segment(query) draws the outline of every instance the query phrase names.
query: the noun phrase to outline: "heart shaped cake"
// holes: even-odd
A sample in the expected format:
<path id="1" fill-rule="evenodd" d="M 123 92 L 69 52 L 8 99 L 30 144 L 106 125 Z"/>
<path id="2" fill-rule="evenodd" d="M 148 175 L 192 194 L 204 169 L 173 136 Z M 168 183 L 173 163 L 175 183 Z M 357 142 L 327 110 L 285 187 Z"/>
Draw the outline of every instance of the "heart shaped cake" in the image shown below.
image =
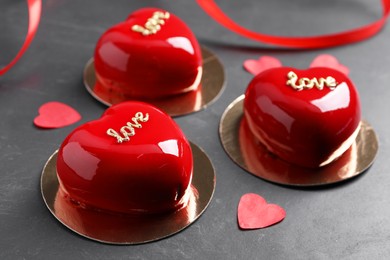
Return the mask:
<path id="1" fill-rule="evenodd" d="M 158 99 L 195 90 L 199 87 L 202 74 L 202 59 L 200 47 L 194 35 L 187 25 L 176 16 L 164 10 L 153 8 L 144 8 L 133 13 L 124 21 L 110 28 L 100 37 L 95 49 L 94 60 L 97 83 L 97 87 L 106 91 L 106 93 L 126 99 Z"/>
<path id="2" fill-rule="evenodd" d="M 108 108 L 100 119 L 89 122 L 77 128 L 67 136 L 59 149 L 56 168 L 60 187 L 71 200 L 86 208 L 129 214 L 161 213 L 179 209 L 187 204 L 189 196 L 193 170 L 193 161 L 191 148 L 186 138 L 176 123 L 167 115 L 154 107 L 142 102 L 125 102 Z"/>
<path id="3" fill-rule="evenodd" d="M 340 156 L 353 144 L 360 128 L 361 113 L 359 96 L 353 82 L 344 74 L 331 68 L 311 68 L 307 70 L 299 70 L 287 67 L 280 67 L 267 70 L 257 75 L 249 84 L 245 94 L 244 109 L 244 116 L 252 133 L 268 150 L 287 162 L 305 167 L 314 168 L 329 164 Z"/>

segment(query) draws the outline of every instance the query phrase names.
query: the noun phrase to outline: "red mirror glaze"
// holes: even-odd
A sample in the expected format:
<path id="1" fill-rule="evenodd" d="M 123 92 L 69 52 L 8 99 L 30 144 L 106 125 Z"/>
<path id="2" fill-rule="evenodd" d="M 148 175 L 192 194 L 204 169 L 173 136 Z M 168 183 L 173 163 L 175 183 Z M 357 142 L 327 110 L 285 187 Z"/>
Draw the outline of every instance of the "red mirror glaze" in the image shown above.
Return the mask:
<path id="1" fill-rule="evenodd" d="M 313 168 L 325 165 L 336 159 L 350 147 L 358 133 L 361 119 L 360 103 L 357 91 L 348 77 L 340 72 L 329 68 L 313 68 L 306 70 L 299 70 L 287 67 L 268 69 L 256 76 L 249 84 L 245 95 L 244 112 L 249 127 L 258 140 L 264 144 L 268 150 L 290 163 Z M 316 87 L 297 90 L 286 83 L 289 79 L 287 75 L 291 71 L 297 75 L 297 86 L 301 78 L 306 78 L 305 81 L 308 85 L 312 79 L 326 78 L 330 76 L 334 78 L 337 86 L 333 88 L 324 85 L 322 91 Z"/>
<path id="2" fill-rule="evenodd" d="M 149 18 L 156 12 L 167 12 L 161 9 L 151 8 L 145 8 L 132 13 L 127 20 L 112 27 L 101 36 L 96 46 L 94 58 L 97 81 L 108 93 L 112 92 L 121 94 L 127 98 L 138 98 L 143 99 L 160 98 L 195 90 L 199 85 L 202 73 L 202 60 L 200 47 L 194 35 L 187 25 L 176 16 L 170 13 L 168 18 L 164 19 L 156 34 L 144 35 L 140 32 L 131 30 L 134 25 L 138 25 L 144 27 Z"/>
<path id="3" fill-rule="evenodd" d="M 125 102 L 107 109 L 100 119 L 89 122 L 75 129 L 64 141 L 59 150 L 57 162 L 57 172 L 61 187 L 69 197 L 87 208 L 92 208 L 123 213 L 158 213 L 177 209 L 185 205 L 188 199 L 188 189 L 191 182 L 193 167 L 193 162 L 191 148 L 186 138 L 178 126 L 169 116 L 157 109 L 147 104 L 139 102 Z M 129 122 L 134 123 L 132 119 L 139 111 L 150 118 L 145 122 L 139 121 L 140 128 L 134 127 L 134 135 L 130 136 L 130 140 L 119 143 L 116 137 L 107 134 L 108 128 L 120 133 L 121 128 Z"/>

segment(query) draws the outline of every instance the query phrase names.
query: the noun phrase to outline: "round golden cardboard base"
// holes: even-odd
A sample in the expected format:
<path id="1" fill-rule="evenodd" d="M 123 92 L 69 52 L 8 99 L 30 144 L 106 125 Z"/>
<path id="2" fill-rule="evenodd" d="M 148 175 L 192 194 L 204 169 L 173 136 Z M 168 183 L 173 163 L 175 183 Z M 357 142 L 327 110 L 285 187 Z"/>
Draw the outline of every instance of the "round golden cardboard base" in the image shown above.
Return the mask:
<path id="1" fill-rule="evenodd" d="M 56 172 L 57 151 L 49 158 L 43 170 L 41 177 L 41 192 L 46 205 L 55 218 L 67 227 L 82 236 L 99 242 L 113 244 L 137 244 L 149 242 L 161 239 L 174 234 L 182 230 L 191 224 L 202 214 L 209 204 L 213 195 L 215 188 L 215 174 L 213 166 L 206 153 L 197 146 L 191 143 L 191 147 L 193 152 L 194 166 L 194 171 L 191 186 L 191 193 L 189 202 L 186 207 L 171 213 L 155 215 L 151 215 L 135 216 L 106 213 L 94 210 L 89 210 L 81 207 L 65 197 L 60 188 Z"/>
<path id="2" fill-rule="evenodd" d="M 366 122 L 362 120 L 360 131 L 353 145 L 337 160 L 326 166 L 315 169 L 309 169 L 290 164 L 280 159 L 267 151 L 265 147 L 258 142 L 247 127 L 246 120 L 243 120 L 243 106 L 244 94 L 232 102 L 227 108 L 222 116 L 219 129 L 220 138 L 223 146 L 226 152 L 234 162 L 247 171 L 256 176 L 268 181 L 279 184 L 291 186 L 321 186 L 341 182 L 356 176 L 362 173 L 373 164 L 378 150 L 378 140 L 374 129 Z"/>
<path id="3" fill-rule="evenodd" d="M 206 48 L 202 47 L 203 67 L 203 72 L 201 82 L 201 86 L 198 90 L 183 94 L 176 95 L 165 99 L 156 99 L 140 100 L 149 103 L 159 108 L 171 116 L 179 116 L 188 114 L 199 111 L 205 108 L 217 99 L 221 94 L 225 84 L 225 75 L 222 63 L 219 60 L 216 55 Z M 93 57 L 87 63 L 84 69 L 83 78 L 84 84 L 87 90 L 95 99 L 108 106 L 128 100 L 122 96 L 111 94 L 113 93 L 105 93 L 97 86 Z"/>

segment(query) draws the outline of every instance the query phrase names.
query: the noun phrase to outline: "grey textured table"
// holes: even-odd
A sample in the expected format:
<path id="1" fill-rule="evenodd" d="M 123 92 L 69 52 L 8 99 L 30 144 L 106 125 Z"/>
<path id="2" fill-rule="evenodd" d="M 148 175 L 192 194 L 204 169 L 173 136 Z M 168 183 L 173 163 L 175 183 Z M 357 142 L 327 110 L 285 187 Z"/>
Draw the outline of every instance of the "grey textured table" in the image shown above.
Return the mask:
<path id="1" fill-rule="evenodd" d="M 87 1 L 46 0 L 43 4 L 43 16 L 36 38 L 23 58 L 9 73 L 0 78 L 0 259 L 369 259 L 384 259 L 390 255 L 390 177 L 389 173 L 390 143 L 390 126 L 388 116 L 390 109 L 390 25 L 372 39 L 357 44 L 322 50 L 293 51 L 274 48 L 244 39 L 219 26 L 200 9 L 194 1 L 105 1 L 101 0 Z M 129 13 L 143 6 L 161 7 L 181 17 L 193 30 L 202 44 L 219 56 L 225 67 L 227 82 L 224 92 L 215 103 L 203 111 L 176 119 L 189 139 L 204 149 L 216 168 L 217 186 L 212 202 L 202 217 L 188 228 L 176 235 L 153 243 L 133 246 L 116 246 L 102 244 L 80 237 L 63 226 L 49 213 L 42 200 L 39 185 L 40 176 L 43 165 L 67 134 L 76 126 L 100 116 L 105 107 L 93 99 L 82 86 L 82 72 L 84 65 L 91 56 L 98 37 L 110 26 L 126 18 Z M 220 117 L 227 105 L 244 91 L 252 76 L 242 69 L 243 60 L 269 54 L 278 58 L 286 65 L 306 68 L 316 55 L 329 52 L 350 68 L 350 76 L 360 92 L 363 116 L 375 129 L 379 137 L 380 147 L 376 162 L 364 175 L 340 185 L 318 189 L 296 189 L 275 185 L 252 176 L 233 163 L 224 152 L 218 139 L 218 125 Z M 284 0 L 272 1 L 245 0 L 241 1 L 218 1 L 224 10 L 243 25 L 258 31 L 282 35 L 309 35 L 339 31 L 374 21 L 381 13 L 379 1 L 358 0 L 352 1 L 331 0 L 327 1 Z M 285 208 L 288 217 L 279 224 L 263 230 L 241 231 L 237 224 L 236 209 L 240 197 L 247 192 L 259 193 L 269 201 Z M 14 56 L 23 40 L 27 25 L 26 1 L 2 0 L 0 4 L 0 64 L 4 64 Z M 39 130 L 31 124 L 41 104 L 54 100 L 66 103 L 77 109 L 84 116 L 78 124 L 55 130 Z"/>

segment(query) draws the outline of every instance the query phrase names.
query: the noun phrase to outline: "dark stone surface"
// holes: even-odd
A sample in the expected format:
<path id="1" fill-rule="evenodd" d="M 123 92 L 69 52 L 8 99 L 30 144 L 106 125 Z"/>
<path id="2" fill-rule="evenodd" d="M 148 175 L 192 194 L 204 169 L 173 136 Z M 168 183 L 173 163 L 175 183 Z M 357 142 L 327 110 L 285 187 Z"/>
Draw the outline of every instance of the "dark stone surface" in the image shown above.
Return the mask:
<path id="1" fill-rule="evenodd" d="M 26 54 L 10 72 L 0 79 L 0 259 L 370 259 L 384 259 L 390 255 L 390 177 L 389 173 L 390 141 L 390 125 L 387 114 L 390 110 L 390 29 L 388 25 L 378 36 L 361 43 L 329 49 L 295 51 L 283 50 L 244 39 L 219 26 L 200 9 L 194 1 L 122 1 L 86 1 L 46 0 L 43 4 L 43 16 L 37 36 Z M 39 182 L 43 165 L 69 132 L 78 125 L 100 116 L 105 107 L 94 100 L 82 86 L 82 68 L 92 55 L 97 38 L 110 26 L 126 18 L 131 11 L 144 6 L 161 7 L 181 17 L 193 30 L 202 44 L 217 54 L 225 66 L 227 81 L 225 91 L 215 103 L 203 111 L 176 119 L 190 140 L 205 149 L 216 169 L 217 185 L 212 202 L 202 217 L 192 225 L 177 235 L 152 243 L 133 246 L 116 246 L 102 244 L 80 237 L 63 226 L 49 213 L 41 198 Z M 376 162 L 364 175 L 340 185 L 319 189 L 294 189 L 268 183 L 249 174 L 233 163 L 224 152 L 218 138 L 218 126 L 221 115 L 230 102 L 243 93 L 252 76 L 242 69 L 243 60 L 269 54 L 280 59 L 285 65 L 306 68 L 317 54 L 331 53 L 351 69 L 350 76 L 360 92 L 363 116 L 375 129 L 379 137 L 380 147 Z M 242 1 L 218 1 L 226 12 L 242 24 L 254 30 L 280 35 L 312 35 L 339 31 L 365 24 L 379 18 L 381 13 L 379 1 L 326 1 L 288 0 L 266 1 L 246 0 Z M 236 211 L 239 198 L 248 191 L 260 194 L 270 202 L 278 204 L 285 208 L 288 217 L 281 223 L 263 230 L 242 231 L 237 227 Z M 25 1 L 1 0 L 0 5 L 0 64 L 4 64 L 13 57 L 22 43 L 27 26 L 27 14 Z M 82 114 L 83 120 L 74 125 L 54 130 L 42 130 L 35 128 L 32 122 L 40 105 L 53 99 L 71 105 Z"/>

